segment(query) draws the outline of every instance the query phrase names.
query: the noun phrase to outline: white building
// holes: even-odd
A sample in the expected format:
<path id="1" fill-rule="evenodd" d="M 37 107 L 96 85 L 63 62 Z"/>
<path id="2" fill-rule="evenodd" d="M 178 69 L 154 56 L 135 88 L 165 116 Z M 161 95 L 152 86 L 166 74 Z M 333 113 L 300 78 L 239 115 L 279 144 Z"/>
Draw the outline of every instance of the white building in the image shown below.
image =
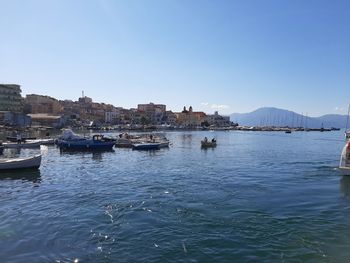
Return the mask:
<path id="1" fill-rule="evenodd" d="M 218 114 L 218 111 L 214 111 L 216 112 L 212 115 L 207 115 L 207 119 L 206 119 L 210 126 L 211 125 L 212 125 L 220 127 L 230 126 L 231 124 L 230 117 L 228 116 L 222 116 Z"/>

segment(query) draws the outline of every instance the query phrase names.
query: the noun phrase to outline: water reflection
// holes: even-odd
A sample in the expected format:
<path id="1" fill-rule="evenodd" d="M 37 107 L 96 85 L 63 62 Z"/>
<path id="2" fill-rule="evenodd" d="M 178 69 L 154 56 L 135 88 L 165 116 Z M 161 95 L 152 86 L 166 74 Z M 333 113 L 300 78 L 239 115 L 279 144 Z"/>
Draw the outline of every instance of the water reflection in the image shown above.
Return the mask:
<path id="1" fill-rule="evenodd" d="M 91 155 L 93 160 L 100 161 L 104 160 L 103 159 L 103 155 L 106 154 L 110 153 L 114 153 L 116 151 L 113 149 L 109 150 L 97 151 L 84 151 L 70 150 L 66 150 L 60 149 L 60 155 L 62 156 L 66 155 L 89 156 Z"/>
<path id="2" fill-rule="evenodd" d="M 343 176 L 340 181 L 340 186 L 342 194 L 343 192 L 344 197 L 349 197 L 350 195 L 350 176 Z"/>
<path id="3" fill-rule="evenodd" d="M 41 181 L 41 175 L 40 170 L 18 170 L 20 171 L 15 171 L 1 172 L 0 175 L 0 180 L 18 180 L 29 181 L 35 183 L 40 183 Z"/>

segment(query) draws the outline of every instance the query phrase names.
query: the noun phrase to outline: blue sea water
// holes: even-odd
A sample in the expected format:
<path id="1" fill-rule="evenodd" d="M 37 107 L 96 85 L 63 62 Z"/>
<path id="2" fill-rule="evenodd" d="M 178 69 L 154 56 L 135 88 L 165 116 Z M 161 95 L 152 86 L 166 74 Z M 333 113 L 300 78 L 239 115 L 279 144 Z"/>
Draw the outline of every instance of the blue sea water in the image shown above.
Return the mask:
<path id="1" fill-rule="evenodd" d="M 149 152 L 126 149 L 116 149 L 112 152 L 94 153 L 62 153 L 53 146 L 40 148 L 43 155 L 42 165 L 39 172 L 2 173 L 0 183 L 0 262 L 117 262 L 350 262 L 350 178 L 341 176 L 337 168 L 341 150 L 345 142 L 342 132 L 296 132 L 289 134 L 274 132 L 165 132 L 172 143 L 169 149 Z M 217 138 L 218 146 L 214 149 L 200 149 L 200 141 L 204 136 Z M 22 150 L 19 155 L 29 155 L 39 150 Z M 19 154 L 5 151 L 5 155 Z"/>

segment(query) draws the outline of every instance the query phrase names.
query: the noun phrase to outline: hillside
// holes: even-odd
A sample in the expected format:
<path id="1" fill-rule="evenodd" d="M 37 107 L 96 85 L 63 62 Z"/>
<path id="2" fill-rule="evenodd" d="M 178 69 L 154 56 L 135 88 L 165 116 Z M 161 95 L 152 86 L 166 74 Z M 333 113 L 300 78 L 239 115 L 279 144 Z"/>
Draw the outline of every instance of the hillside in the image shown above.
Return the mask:
<path id="1" fill-rule="evenodd" d="M 296 113 L 292 111 L 270 107 L 263 107 L 249 113 L 234 113 L 230 115 L 231 121 L 237 122 L 241 125 L 252 126 L 280 126 L 299 127 L 318 128 L 322 127 L 329 128 L 333 127 L 340 128 L 345 128 L 347 116 L 345 115 L 330 114 L 319 117 L 309 117 Z"/>

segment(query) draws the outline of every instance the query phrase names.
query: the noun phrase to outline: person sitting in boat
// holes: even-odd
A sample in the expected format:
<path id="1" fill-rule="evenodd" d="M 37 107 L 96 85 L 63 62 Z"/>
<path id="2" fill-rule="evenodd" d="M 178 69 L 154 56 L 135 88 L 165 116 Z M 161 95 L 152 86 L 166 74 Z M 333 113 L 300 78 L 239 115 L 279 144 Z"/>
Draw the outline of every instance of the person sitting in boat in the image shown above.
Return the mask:
<path id="1" fill-rule="evenodd" d="M 211 142 L 214 143 L 216 142 L 216 139 L 214 137 Z"/>
<path id="2" fill-rule="evenodd" d="M 204 139 L 205 144 L 206 143 L 208 142 L 208 138 L 206 136 Z"/>

